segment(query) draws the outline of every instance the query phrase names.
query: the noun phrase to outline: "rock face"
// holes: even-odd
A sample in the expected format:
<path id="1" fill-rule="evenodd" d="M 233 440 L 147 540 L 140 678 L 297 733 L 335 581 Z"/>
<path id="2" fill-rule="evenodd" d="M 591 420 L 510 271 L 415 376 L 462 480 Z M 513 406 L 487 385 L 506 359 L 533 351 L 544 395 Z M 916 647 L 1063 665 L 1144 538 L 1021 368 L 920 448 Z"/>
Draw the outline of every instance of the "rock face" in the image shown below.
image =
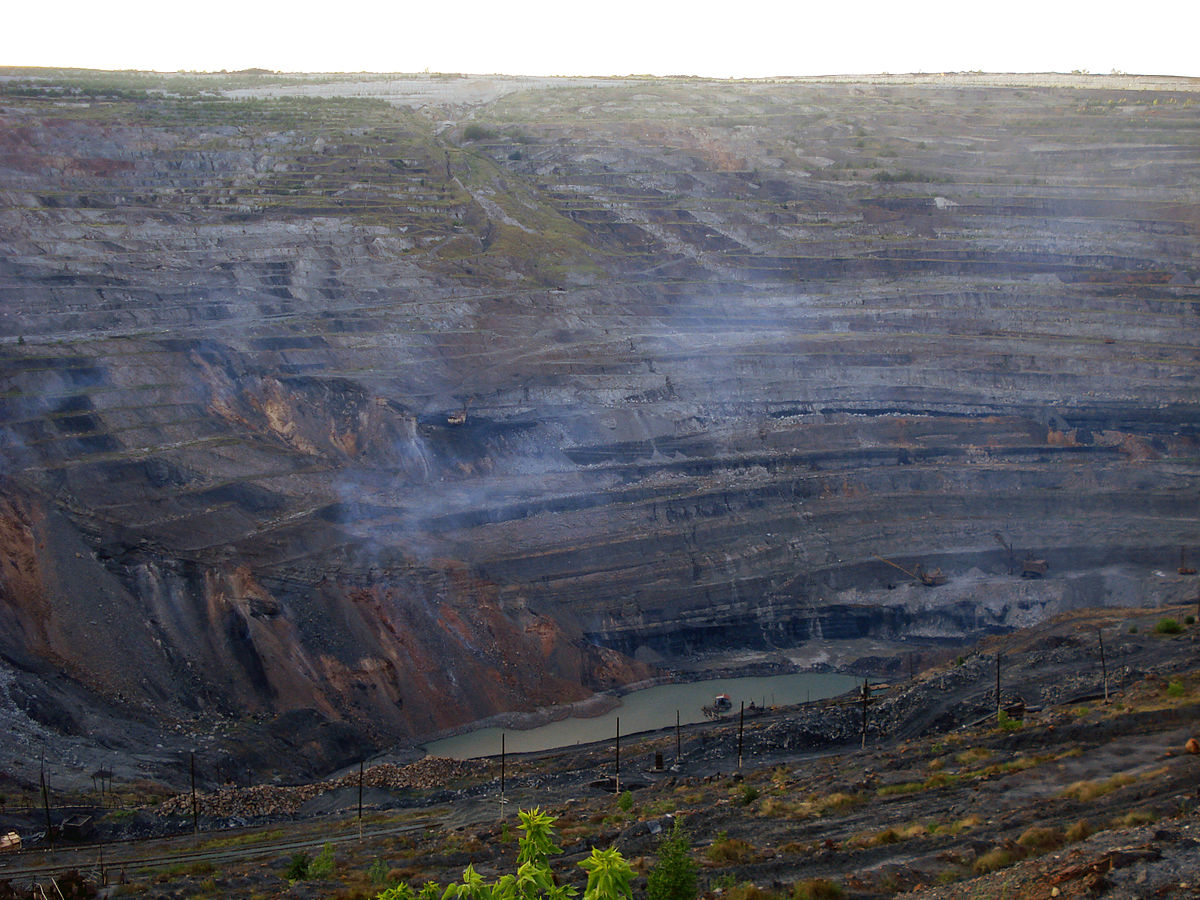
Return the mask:
<path id="1" fill-rule="evenodd" d="M 308 709 L 374 743 L 430 733 L 499 711 L 575 699 L 651 673 L 643 663 L 718 647 L 788 647 L 812 638 L 953 636 L 1022 623 L 1059 607 L 1194 597 L 1195 582 L 1174 574 L 1180 545 L 1196 546 L 1200 244 L 1200 85 L 1188 80 L 1090 79 L 1083 86 L 977 78 L 767 82 L 504 80 L 381 77 L 343 84 L 305 77 L 99 75 L 7 72 L 0 84 L 0 650 L 9 668 L 67 673 L 75 691 L 143 706 L 199 729 L 206 716 L 287 715 Z M 947 585 L 927 589 L 878 557 L 948 573 Z M 1046 579 L 1024 582 L 1010 572 L 1027 550 L 1050 563 Z"/>

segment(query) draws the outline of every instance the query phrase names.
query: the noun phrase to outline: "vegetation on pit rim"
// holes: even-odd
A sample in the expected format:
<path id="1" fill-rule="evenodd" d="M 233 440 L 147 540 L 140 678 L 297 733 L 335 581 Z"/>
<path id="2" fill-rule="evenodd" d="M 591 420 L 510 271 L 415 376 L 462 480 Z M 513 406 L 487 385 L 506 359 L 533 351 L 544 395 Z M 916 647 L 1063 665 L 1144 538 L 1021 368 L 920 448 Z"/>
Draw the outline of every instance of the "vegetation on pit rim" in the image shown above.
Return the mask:
<path id="1" fill-rule="evenodd" d="M 408 883 L 401 882 L 378 893 L 375 900 L 422 900 L 440 897 L 444 900 L 566 900 L 579 894 L 573 886 L 559 884 L 549 866 L 549 857 L 562 851 L 554 842 L 554 817 L 535 809 L 519 813 L 521 835 L 518 842 L 517 870 L 488 884 L 470 863 L 463 872 L 461 883 L 450 885 L 443 890 L 434 883 L 428 883 L 416 894 Z M 590 856 L 578 863 L 587 873 L 587 882 L 583 895 L 584 900 L 626 900 L 632 896 L 633 869 L 615 847 L 604 850 L 593 848 Z"/>

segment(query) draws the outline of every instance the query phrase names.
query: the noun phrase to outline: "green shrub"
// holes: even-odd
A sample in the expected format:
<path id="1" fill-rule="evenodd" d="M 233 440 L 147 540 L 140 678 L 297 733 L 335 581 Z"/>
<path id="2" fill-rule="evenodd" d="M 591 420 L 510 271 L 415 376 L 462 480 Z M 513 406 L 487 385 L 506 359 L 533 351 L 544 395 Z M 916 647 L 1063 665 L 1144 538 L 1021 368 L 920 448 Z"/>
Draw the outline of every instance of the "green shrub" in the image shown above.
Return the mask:
<path id="1" fill-rule="evenodd" d="M 301 881 L 307 879 L 309 875 L 310 866 L 312 861 L 311 855 L 304 851 L 299 851 L 292 856 L 284 877 L 291 881 Z"/>
<path id="2" fill-rule="evenodd" d="M 739 801 L 743 806 L 747 806 L 754 802 L 759 797 L 759 792 L 757 788 L 748 784 L 742 784 L 740 792 Z"/>
<path id="3" fill-rule="evenodd" d="M 388 874 L 389 868 L 380 858 L 376 858 L 368 869 L 367 874 L 368 878 L 373 885 L 384 885 L 388 880 Z"/>
<path id="4" fill-rule="evenodd" d="M 629 812 L 633 805 L 633 798 L 632 794 L 629 790 L 625 790 L 619 797 L 617 801 L 617 805 L 622 812 Z"/>
<path id="5" fill-rule="evenodd" d="M 333 874 L 335 866 L 333 847 L 331 843 L 325 843 L 320 853 L 309 862 L 307 874 L 309 878 L 320 879 L 328 878 Z"/>
<path id="6" fill-rule="evenodd" d="M 695 862 L 690 858 L 690 840 L 680 818 L 676 818 L 670 831 L 659 847 L 657 862 L 648 874 L 646 892 L 647 900 L 695 900 L 698 894 Z"/>
<path id="7" fill-rule="evenodd" d="M 794 883 L 791 896 L 793 900 L 841 900 L 845 895 L 844 889 L 838 884 L 823 878 L 815 878 Z"/>
<path id="8" fill-rule="evenodd" d="M 1178 621 L 1172 618 L 1162 618 L 1155 626 L 1156 633 L 1168 635 L 1174 635 L 1182 632 L 1183 628 Z"/>
<path id="9" fill-rule="evenodd" d="M 1167 686 L 1167 694 L 1172 697 L 1181 697 L 1185 695 L 1186 691 L 1185 687 L 1181 681 L 1173 680 Z"/>
<path id="10" fill-rule="evenodd" d="M 1188 615 L 1185 619 L 1185 625 L 1190 626 L 1194 625 L 1196 621 L 1196 617 L 1192 615 Z"/>
<path id="11" fill-rule="evenodd" d="M 486 140 L 496 137 L 496 133 L 491 129 L 479 124 L 469 124 L 464 130 L 463 135 L 465 139 L 469 141 Z"/>
<path id="12" fill-rule="evenodd" d="M 1008 732 L 1019 730 L 1023 725 L 1022 720 L 1011 717 L 1002 709 L 998 711 L 998 724 L 1001 729 Z"/>

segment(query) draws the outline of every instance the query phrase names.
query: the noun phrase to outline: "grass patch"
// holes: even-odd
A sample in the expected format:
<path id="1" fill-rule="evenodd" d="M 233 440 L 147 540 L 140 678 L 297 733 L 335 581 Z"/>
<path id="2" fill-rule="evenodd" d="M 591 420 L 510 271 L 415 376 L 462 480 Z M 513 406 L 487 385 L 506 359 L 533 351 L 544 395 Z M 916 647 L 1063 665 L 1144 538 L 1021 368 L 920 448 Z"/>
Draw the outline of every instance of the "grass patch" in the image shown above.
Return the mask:
<path id="1" fill-rule="evenodd" d="M 747 841 L 737 838 L 730 838 L 722 833 L 705 851 L 705 855 L 709 862 L 715 865 L 730 865 L 747 863 L 753 860 L 757 855 L 753 847 Z"/>
<path id="2" fill-rule="evenodd" d="M 1152 823 L 1158 819 L 1158 815 L 1149 810 L 1143 809 L 1128 812 L 1122 816 L 1114 817 L 1111 821 L 1111 826 L 1115 828 L 1122 827 L 1134 827 Z"/>
<path id="3" fill-rule="evenodd" d="M 929 834 L 929 828 L 922 823 L 911 823 L 905 826 L 890 826 L 879 831 L 860 835 L 851 838 L 846 842 L 848 846 L 858 849 L 863 849 L 899 843 Z"/>
<path id="4" fill-rule="evenodd" d="M 969 829 L 976 826 L 980 823 L 981 819 L 977 816 L 972 815 L 952 822 L 933 826 L 929 832 L 934 835 L 941 835 L 956 836 Z"/>
<path id="5" fill-rule="evenodd" d="M 903 782 L 895 784 L 882 786 L 876 791 L 876 795 L 880 798 L 908 795 L 922 791 L 926 789 L 927 782 Z"/>
<path id="6" fill-rule="evenodd" d="M 861 795 L 835 792 L 826 796 L 813 799 L 807 806 L 809 813 L 816 816 L 822 816 L 830 812 L 847 810 L 860 805 L 866 801 Z"/>
<path id="7" fill-rule="evenodd" d="M 958 753 L 955 758 L 959 765 L 967 766 L 988 759 L 993 755 L 993 751 L 989 748 L 977 747 L 965 750 Z"/>
<path id="8" fill-rule="evenodd" d="M 1017 842 L 1019 846 L 1031 855 L 1041 855 L 1061 847 L 1065 841 L 1065 837 L 1059 829 L 1045 826 L 1032 826 L 1022 833 Z"/>
<path id="9" fill-rule="evenodd" d="M 973 866 L 974 872 L 979 875 L 984 875 L 1012 865 L 1018 859 L 1012 851 L 1001 848 L 995 848 L 976 859 Z"/>
<path id="10" fill-rule="evenodd" d="M 791 893 L 791 900 L 841 900 L 845 895 L 845 889 L 840 885 L 825 878 L 815 878 L 796 882 L 793 886 Z"/>
<path id="11" fill-rule="evenodd" d="M 262 832 L 258 832 L 227 837 L 210 839 L 201 843 L 199 850 L 210 850 L 240 847 L 254 844 L 259 842 L 277 840 L 283 838 L 285 833 L 282 829 L 277 828 Z"/>
<path id="12" fill-rule="evenodd" d="M 1086 819 L 1081 819 L 1070 826 L 1065 833 L 1065 837 L 1067 841 L 1073 843 L 1085 840 L 1094 833 L 1094 829 Z"/>
<path id="13" fill-rule="evenodd" d="M 1106 795 L 1137 780 L 1134 776 L 1124 773 L 1120 773 L 1107 779 L 1075 782 L 1060 793 L 1059 797 L 1065 799 L 1071 799 L 1085 803 Z"/>
<path id="14" fill-rule="evenodd" d="M 746 882 L 730 887 L 723 895 L 731 900 L 779 900 L 779 894 L 759 887 L 752 883 Z"/>

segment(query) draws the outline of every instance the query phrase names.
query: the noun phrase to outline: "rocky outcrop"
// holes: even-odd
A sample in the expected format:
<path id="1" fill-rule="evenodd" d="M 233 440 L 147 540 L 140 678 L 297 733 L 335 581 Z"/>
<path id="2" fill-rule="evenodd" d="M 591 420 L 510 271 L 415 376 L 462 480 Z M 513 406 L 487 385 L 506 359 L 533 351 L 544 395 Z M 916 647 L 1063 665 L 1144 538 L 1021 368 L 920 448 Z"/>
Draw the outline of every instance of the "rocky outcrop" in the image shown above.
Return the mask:
<path id="1" fill-rule="evenodd" d="M 73 77 L 11 72 L 0 86 L 0 456 L 6 481 L 0 520 L 0 653 L 23 672 L 51 660 L 88 689 L 179 717 L 279 715 L 310 708 L 379 742 L 436 731 L 499 711 L 573 700 L 649 672 L 632 658 L 665 658 L 720 646 L 777 646 L 847 636 L 965 635 L 1079 604 L 1185 597 L 1195 584 L 1173 574 L 1180 545 L 1195 545 L 1198 355 L 1196 85 L 1188 80 L 1004 87 L 984 79 L 910 83 L 497 80 L 495 91 L 460 98 L 421 79 L 380 79 L 374 101 L 345 98 L 356 86 L 262 77 L 248 86 L 199 75 L 188 82 L 203 98 L 160 92 L 154 76 Z M 1050 562 L 1046 581 L 1020 583 L 995 535 Z M 950 583 L 921 589 L 879 558 L 943 568 Z"/>

